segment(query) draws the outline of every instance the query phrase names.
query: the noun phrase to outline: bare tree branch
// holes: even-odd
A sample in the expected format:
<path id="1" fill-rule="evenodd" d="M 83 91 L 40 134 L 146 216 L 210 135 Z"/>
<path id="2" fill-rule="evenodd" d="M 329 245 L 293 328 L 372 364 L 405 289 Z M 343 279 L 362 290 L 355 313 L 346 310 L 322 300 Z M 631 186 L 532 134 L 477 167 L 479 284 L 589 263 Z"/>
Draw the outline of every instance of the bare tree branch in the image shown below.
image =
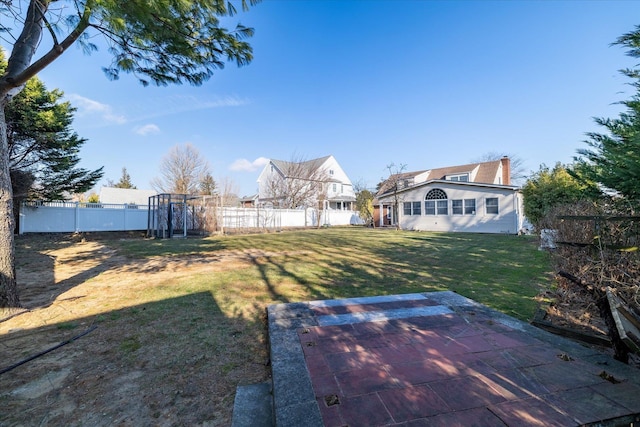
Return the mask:
<path id="1" fill-rule="evenodd" d="M 328 190 L 327 186 L 330 181 L 330 177 L 329 172 L 323 169 L 318 159 L 307 161 L 303 158 L 294 156 L 289 162 L 279 161 L 275 161 L 276 169 L 270 180 L 266 183 L 267 191 L 267 197 L 271 199 L 274 205 L 284 208 L 293 209 L 304 207 L 311 207 L 315 206 L 324 194 L 324 201 Z"/>
<path id="2" fill-rule="evenodd" d="M 407 164 L 402 164 L 396 165 L 395 163 L 391 163 L 386 167 L 389 172 L 389 177 L 387 181 L 387 192 L 392 192 L 393 196 L 393 217 L 397 229 L 400 230 L 400 222 L 399 211 L 402 198 L 399 192 L 401 188 L 401 183 L 403 179 L 402 174 L 407 168 Z"/>
<path id="3" fill-rule="evenodd" d="M 189 144 L 183 146 L 175 145 L 163 159 L 160 166 L 160 177 L 154 178 L 151 184 L 154 189 L 161 193 L 190 194 L 199 194 L 199 187 L 207 175 L 210 175 L 209 166 L 207 161 L 193 145 Z"/>

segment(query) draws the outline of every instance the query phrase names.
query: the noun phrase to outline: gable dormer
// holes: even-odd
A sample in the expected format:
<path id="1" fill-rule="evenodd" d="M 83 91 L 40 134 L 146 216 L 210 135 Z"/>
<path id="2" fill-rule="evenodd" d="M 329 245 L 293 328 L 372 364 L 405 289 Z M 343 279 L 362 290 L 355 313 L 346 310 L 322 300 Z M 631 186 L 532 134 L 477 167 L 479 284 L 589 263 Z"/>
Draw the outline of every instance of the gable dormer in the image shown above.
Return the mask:
<path id="1" fill-rule="evenodd" d="M 463 173 L 457 173 L 453 174 L 445 175 L 444 179 L 448 181 L 461 182 L 469 182 L 471 181 L 470 174 L 469 172 L 465 172 Z"/>
<path id="2" fill-rule="evenodd" d="M 399 179 L 397 183 L 397 188 L 400 189 L 408 188 L 414 184 L 414 180 L 413 177 L 406 177 L 408 178 Z"/>
<path id="3" fill-rule="evenodd" d="M 414 183 L 417 184 L 423 182 L 425 182 L 429 176 L 429 175 L 431 171 L 430 170 L 426 170 L 426 171 L 419 172 L 419 173 L 415 175 L 414 179 Z"/>

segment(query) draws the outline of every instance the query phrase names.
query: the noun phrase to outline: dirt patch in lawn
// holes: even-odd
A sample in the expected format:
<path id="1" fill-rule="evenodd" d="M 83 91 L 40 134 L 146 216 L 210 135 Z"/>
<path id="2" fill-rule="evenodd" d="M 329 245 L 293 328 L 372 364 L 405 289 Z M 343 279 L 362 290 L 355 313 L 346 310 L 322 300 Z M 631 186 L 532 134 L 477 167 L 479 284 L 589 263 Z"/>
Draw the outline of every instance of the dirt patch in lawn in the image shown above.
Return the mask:
<path id="1" fill-rule="evenodd" d="M 242 312 L 234 313 L 221 306 L 214 294 L 196 286 L 189 288 L 189 276 L 207 277 L 221 271 L 248 268 L 254 258 L 266 255 L 248 251 L 220 251 L 211 256 L 157 257 L 146 259 L 134 259 L 123 256 L 109 244 L 111 239 L 138 237 L 122 234 L 88 236 L 32 235 L 17 237 L 17 272 L 21 302 L 29 311 L 0 323 L 0 371 L 67 342 L 59 347 L 0 375 L 0 425 L 71 425 L 114 426 L 229 425 L 236 386 L 264 381 L 269 375 L 263 305 L 257 304 Z"/>

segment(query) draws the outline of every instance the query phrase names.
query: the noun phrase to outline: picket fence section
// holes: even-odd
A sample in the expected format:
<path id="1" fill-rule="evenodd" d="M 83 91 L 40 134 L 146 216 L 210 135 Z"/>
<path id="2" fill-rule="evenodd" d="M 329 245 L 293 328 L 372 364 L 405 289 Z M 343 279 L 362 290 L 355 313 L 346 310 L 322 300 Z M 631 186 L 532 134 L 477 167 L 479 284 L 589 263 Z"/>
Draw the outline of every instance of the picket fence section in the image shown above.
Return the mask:
<path id="1" fill-rule="evenodd" d="M 25 202 L 20 206 L 19 233 L 54 232 L 83 232 L 148 230 L 149 210 L 147 205 L 62 202 Z M 318 213 L 315 209 L 287 210 L 256 208 L 234 208 L 226 207 L 221 209 L 218 224 L 225 229 L 254 228 L 276 229 L 291 227 L 306 227 L 318 225 Z M 363 222 L 355 211 L 324 210 L 321 215 L 320 224 L 329 226 L 362 224 Z"/>

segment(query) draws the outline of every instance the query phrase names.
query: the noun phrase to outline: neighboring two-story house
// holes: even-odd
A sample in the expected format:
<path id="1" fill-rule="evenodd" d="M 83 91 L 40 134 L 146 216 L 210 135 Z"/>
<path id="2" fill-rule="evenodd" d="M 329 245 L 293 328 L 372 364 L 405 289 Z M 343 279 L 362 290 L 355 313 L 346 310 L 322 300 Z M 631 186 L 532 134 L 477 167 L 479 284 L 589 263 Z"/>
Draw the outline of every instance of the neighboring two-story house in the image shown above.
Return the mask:
<path id="1" fill-rule="evenodd" d="M 311 207 L 319 207 L 323 209 L 342 210 L 355 210 L 355 195 L 352 182 L 333 156 L 328 156 L 306 161 L 286 161 L 271 159 L 257 179 L 259 191 L 257 201 L 259 205 L 273 206 L 292 209 Z"/>
<path id="2" fill-rule="evenodd" d="M 391 176 L 382 183 L 374 202 L 374 218 L 376 226 L 398 226 L 403 229 L 429 231 L 456 231 L 517 234 L 521 228 L 524 220 L 521 194 L 518 187 L 511 185 L 510 168 L 510 159 L 504 156 L 501 160 L 397 174 Z"/>

